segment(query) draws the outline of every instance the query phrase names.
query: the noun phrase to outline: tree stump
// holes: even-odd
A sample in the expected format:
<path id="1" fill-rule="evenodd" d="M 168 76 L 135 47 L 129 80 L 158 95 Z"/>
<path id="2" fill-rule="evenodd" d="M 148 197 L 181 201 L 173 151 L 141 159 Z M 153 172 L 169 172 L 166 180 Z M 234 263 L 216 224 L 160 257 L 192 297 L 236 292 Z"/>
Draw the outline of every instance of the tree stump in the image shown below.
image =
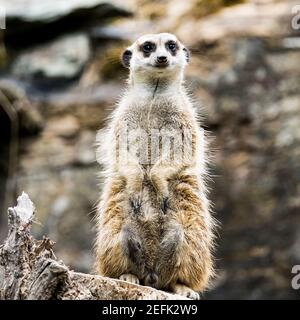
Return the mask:
<path id="1" fill-rule="evenodd" d="M 41 240 L 36 240 L 30 232 L 31 226 L 33 222 L 35 209 L 34 205 L 26 193 L 24 193 L 18 198 L 16 207 L 8 209 L 8 236 L 2 245 L 0 245 L 0 299 L 20 299 L 24 300 L 33 299 L 45 300 L 50 299 L 91 300 L 109 300 L 113 299 L 117 300 L 130 299 L 134 300 L 147 299 L 161 300 L 174 299 L 184 299 L 184 297 L 157 290 L 152 288 L 133 284 L 123 281 L 100 276 L 75 272 L 69 269 L 62 261 L 57 259 L 53 250 L 54 242 L 45 237 Z"/>

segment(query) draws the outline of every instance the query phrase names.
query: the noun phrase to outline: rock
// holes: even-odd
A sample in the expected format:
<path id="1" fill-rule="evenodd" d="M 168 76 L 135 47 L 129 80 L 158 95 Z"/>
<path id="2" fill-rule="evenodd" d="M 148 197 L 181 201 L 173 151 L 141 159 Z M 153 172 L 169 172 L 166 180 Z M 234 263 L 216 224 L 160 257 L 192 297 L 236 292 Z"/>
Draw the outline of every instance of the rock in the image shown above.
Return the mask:
<path id="1" fill-rule="evenodd" d="M 85 34 L 74 34 L 73 35 L 65 36 L 55 40 L 50 43 L 31 49 L 17 57 L 12 67 L 12 74 L 25 80 L 41 81 L 46 80 L 52 80 L 52 82 L 71 79 L 78 77 L 90 57 L 90 47 L 89 40 Z"/>
<path id="2" fill-rule="evenodd" d="M 97 26 L 91 29 L 91 34 L 92 38 L 99 41 L 110 40 L 121 40 L 129 43 L 134 41 L 143 34 L 151 32 L 154 33 L 159 31 L 159 25 L 156 25 L 152 22 L 146 19 L 141 18 L 141 19 L 133 21 L 132 19 L 124 19 L 113 22 L 109 25 L 105 26 Z"/>
<path id="3" fill-rule="evenodd" d="M 95 136 L 96 136 L 94 132 L 84 131 L 86 132 L 83 132 L 77 144 L 76 149 L 76 163 L 82 165 L 90 165 L 94 163 L 95 163 L 96 159 L 95 158 L 95 150 L 90 146 L 94 146 L 96 140 Z"/>
<path id="4" fill-rule="evenodd" d="M 77 118 L 71 115 L 67 115 L 64 117 L 54 118 L 49 121 L 47 131 L 48 129 L 48 134 L 52 134 L 51 133 L 55 136 L 56 135 L 65 138 L 73 138 L 79 133 L 80 127 L 79 120 L 78 122 Z"/>
<path id="5" fill-rule="evenodd" d="M 105 40 L 128 40 L 132 41 L 142 34 L 147 33 L 165 32 L 167 30 L 171 30 L 191 48 L 197 47 L 198 43 L 213 43 L 228 37 L 281 37 L 291 32 L 290 27 L 290 22 L 292 18 L 292 13 L 291 8 L 297 4 L 297 0 L 281 1 L 275 1 L 271 0 L 263 1 L 244 1 L 240 0 L 226 1 L 221 0 L 211 1 L 202 1 L 192 0 L 183 2 L 178 0 L 173 1 L 165 1 L 161 4 L 145 2 L 143 5 L 138 5 L 133 6 L 133 10 L 139 13 L 135 21 L 127 19 L 114 22 L 112 25 L 96 27 L 93 29 L 92 34 L 96 39 Z M 293 47 L 297 46 L 295 39 L 290 39 L 283 42 L 284 46 Z"/>
<path id="6" fill-rule="evenodd" d="M 298 37 L 288 37 L 284 39 L 283 38 L 282 44 L 284 48 L 293 49 L 299 49 L 300 47 L 300 38 Z"/>
<path id="7" fill-rule="evenodd" d="M 7 99 L 11 104 L 17 113 L 18 120 L 20 133 L 23 135 L 32 135 L 36 134 L 41 131 L 44 125 L 43 117 L 37 108 L 36 104 L 29 100 L 27 96 L 26 92 L 22 86 L 17 82 L 10 79 L 4 79 L 6 78 L 0 80 L 0 88 L 1 92 L 5 95 Z"/>
<path id="8" fill-rule="evenodd" d="M 210 43 L 230 36 L 273 37 L 280 37 L 290 32 L 290 23 L 292 16 L 291 8 L 298 3 L 295 1 L 281 1 L 275 2 L 270 0 L 261 2 L 251 1 L 224 9 L 212 15 L 200 19 L 192 18 L 190 14 L 186 19 L 183 18 L 181 23 L 176 32 L 180 38 L 187 40 L 187 45 L 193 46 L 200 42 L 206 42 Z M 286 20 L 286 24 L 282 23 Z"/>
<path id="9" fill-rule="evenodd" d="M 32 42 L 41 41 L 51 38 L 59 34 L 63 31 L 70 30 L 74 31 L 80 28 L 84 25 L 86 27 L 104 18 L 116 16 L 127 16 L 131 13 L 123 6 L 121 1 L 115 1 L 111 2 L 103 0 L 77 0 L 73 1 L 49 0 L 42 1 L 36 0 L 27 0 L 23 1 L 13 0 L 5 0 L 1 2 L 6 9 L 6 28 L 5 32 L 6 38 L 6 42 L 18 46 L 23 44 L 27 45 Z"/>
<path id="10" fill-rule="evenodd" d="M 236 296 L 240 299 L 287 298 L 293 299 L 299 295 L 290 288 L 290 274 L 292 266 L 297 263 L 295 245 L 298 240 L 297 233 L 299 229 L 299 205 L 297 192 L 300 179 L 297 158 L 299 154 L 299 116 L 300 112 L 299 93 L 294 83 L 300 74 L 300 69 L 295 67 L 296 54 L 294 50 L 283 51 L 270 48 L 265 41 L 234 39 L 235 46 L 230 45 L 231 57 L 228 61 L 227 67 L 219 68 L 214 56 L 210 58 L 204 57 L 208 69 L 210 59 L 214 68 L 214 81 L 206 81 L 206 75 L 199 71 L 198 83 L 203 84 L 213 99 L 207 99 L 205 109 L 214 109 L 208 120 L 214 130 L 212 134 L 216 137 L 211 149 L 218 149 L 215 159 L 216 167 L 212 167 L 212 174 L 216 176 L 215 182 L 212 186 L 212 200 L 221 223 L 219 256 L 224 260 L 224 268 L 219 264 L 223 277 L 216 282 L 214 290 L 207 294 L 207 298 L 216 299 L 226 296 L 227 300 Z M 227 77 L 233 71 L 236 77 Z M 202 96 L 203 86 L 198 94 Z"/>
<path id="11" fill-rule="evenodd" d="M 96 125 L 97 120 L 99 128 L 99 121 L 101 121 L 106 114 L 105 111 L 105 106 L 113 104 L 118 95 L 122 90 L 122 84 L 113 82 L 114 83 L 104 83 L 100 85 L 99 83 L 93 83 L 89 86 L 85 86 L 85 82 L 82 86 L 78 86 L 64 90 L 50 92 L 46 95 L 40 94 L 40 92 L 32 97 L 41 107 L 47 105 L 45 112 L 48 115 L 55 115 L 70 112 L 75 109 L 75 114 L 80 116 L 88 121 L 92 122 Z M 99 117 L 91 117 L 91 114 L 99 114 Z M 84 109 L 84 110 L 79 111 L 80 107 Z M 84 112 L 88 110 L 89 108 L 91 112 Z"/>

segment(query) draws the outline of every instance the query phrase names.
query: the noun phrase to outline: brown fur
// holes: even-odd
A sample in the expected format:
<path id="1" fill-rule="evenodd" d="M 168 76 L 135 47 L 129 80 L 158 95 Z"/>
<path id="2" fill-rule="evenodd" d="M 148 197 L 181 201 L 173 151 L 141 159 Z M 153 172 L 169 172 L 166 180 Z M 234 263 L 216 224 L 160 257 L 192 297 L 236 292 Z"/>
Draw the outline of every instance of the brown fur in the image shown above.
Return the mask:
<path id="1" fill-rule="evenodd" d="M 173 75 L 165 81 L 161 81 L 162 87 L 151 87 L 149 83 L 159 83 L 147 78 L 143 84 L 140 77 L 135 80 L 143 92 L 145 86 L 144 99 L 130 91 L 124 95 L 123 100 L 113 116 L 106 132 L 99 143 L 108 142 L 102 153 L 106 155 L 104 186 L 98 216 L 98 236 L 96 242 L 96 269 L 99 274 L 128 281 L 132 281 L 185 295 L 194 298 L 199 298 L 197 292 L 202 292 L 207 289 L 214 274 L 212 254 L 214 243 L 214 221 L 209 212 L 209 203 L 206 197 L 205 178 L 205 161 L 200 150 L 206 150 L 205 140 L 200 140 L 200 133 L 193 108 L 181 85 L 181 80 Z M 116 151 L 117 161 L 111 154 L 114 148 L 118 149 L 118 138 L 125 127 L 130 132 L 141 128 L 147 135 L 142 137 L 142 148 L 150 150 L 148 142 L 153 139 L 151 129 L 163 130 L 169 133 L 176 132 L 176 136 L 189 137 L 192 151 L 188 161 L 177 162 L 163 156 L 157 160 L 150 159 L 150 164 L 140 164 L 139 159 L 134 157 L 125 165 L 119 162 L 121 155 Z M 185 53 L 180 44 L 176 59 L 186 59 Z M 182 151 L 181 147 L 173 144 L 171 149 L 176 153 Z M 133 146 L 139 146 L 137 142 L 132 142 Z M 133 58 L 137 54 L 142 54 L 133 52 Z M 157 43 L 163 45 L 163 41 Z M 141 55 L 141 59 L 146 59 Z"/>

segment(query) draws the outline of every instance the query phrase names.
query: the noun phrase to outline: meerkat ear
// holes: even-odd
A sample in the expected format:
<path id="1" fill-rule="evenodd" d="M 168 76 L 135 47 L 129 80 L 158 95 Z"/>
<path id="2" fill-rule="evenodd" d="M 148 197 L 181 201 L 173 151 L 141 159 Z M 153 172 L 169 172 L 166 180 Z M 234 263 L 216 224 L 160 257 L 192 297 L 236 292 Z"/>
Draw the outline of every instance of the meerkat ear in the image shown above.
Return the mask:
<path id="1" fill-rule="evenodd" d="M 183 50 L 185 54 L 186 58 L 186 61 L 189 62 L 190 58 L 190 51 L 185 47 L 184 46 Z"/>
<path id="2" fill-rule="evenodd" d="M 132 55 L 132 51 L 131 51 L 128 49 L 127 49 L 122 53 L 121 60 L 121 61 L 124 67 L 129 68 L 130 66 L 130 62 Z"/>

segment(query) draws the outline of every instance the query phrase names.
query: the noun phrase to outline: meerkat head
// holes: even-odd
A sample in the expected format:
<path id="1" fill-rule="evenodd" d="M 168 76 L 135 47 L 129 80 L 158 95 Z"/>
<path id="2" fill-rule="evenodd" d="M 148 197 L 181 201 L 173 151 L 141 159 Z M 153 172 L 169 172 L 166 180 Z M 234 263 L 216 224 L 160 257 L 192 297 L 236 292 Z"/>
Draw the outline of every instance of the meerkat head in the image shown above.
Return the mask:
<path id="1" fill-rule="evenodd" d="M 176 77 L 176 75 L 181 75 L 185 67 L 189 60 L 189 52 L 185 47 L 173 34 L 165 33 L 161 33 L 159 34 L 150 34 L 142 36 L 123 52 L 121 59 L 124 66 L 130 69 L 131 77 L 145 78 L 149 79 L 149 77 L 154 79 L 161 78 L 169 78 Z"/>

